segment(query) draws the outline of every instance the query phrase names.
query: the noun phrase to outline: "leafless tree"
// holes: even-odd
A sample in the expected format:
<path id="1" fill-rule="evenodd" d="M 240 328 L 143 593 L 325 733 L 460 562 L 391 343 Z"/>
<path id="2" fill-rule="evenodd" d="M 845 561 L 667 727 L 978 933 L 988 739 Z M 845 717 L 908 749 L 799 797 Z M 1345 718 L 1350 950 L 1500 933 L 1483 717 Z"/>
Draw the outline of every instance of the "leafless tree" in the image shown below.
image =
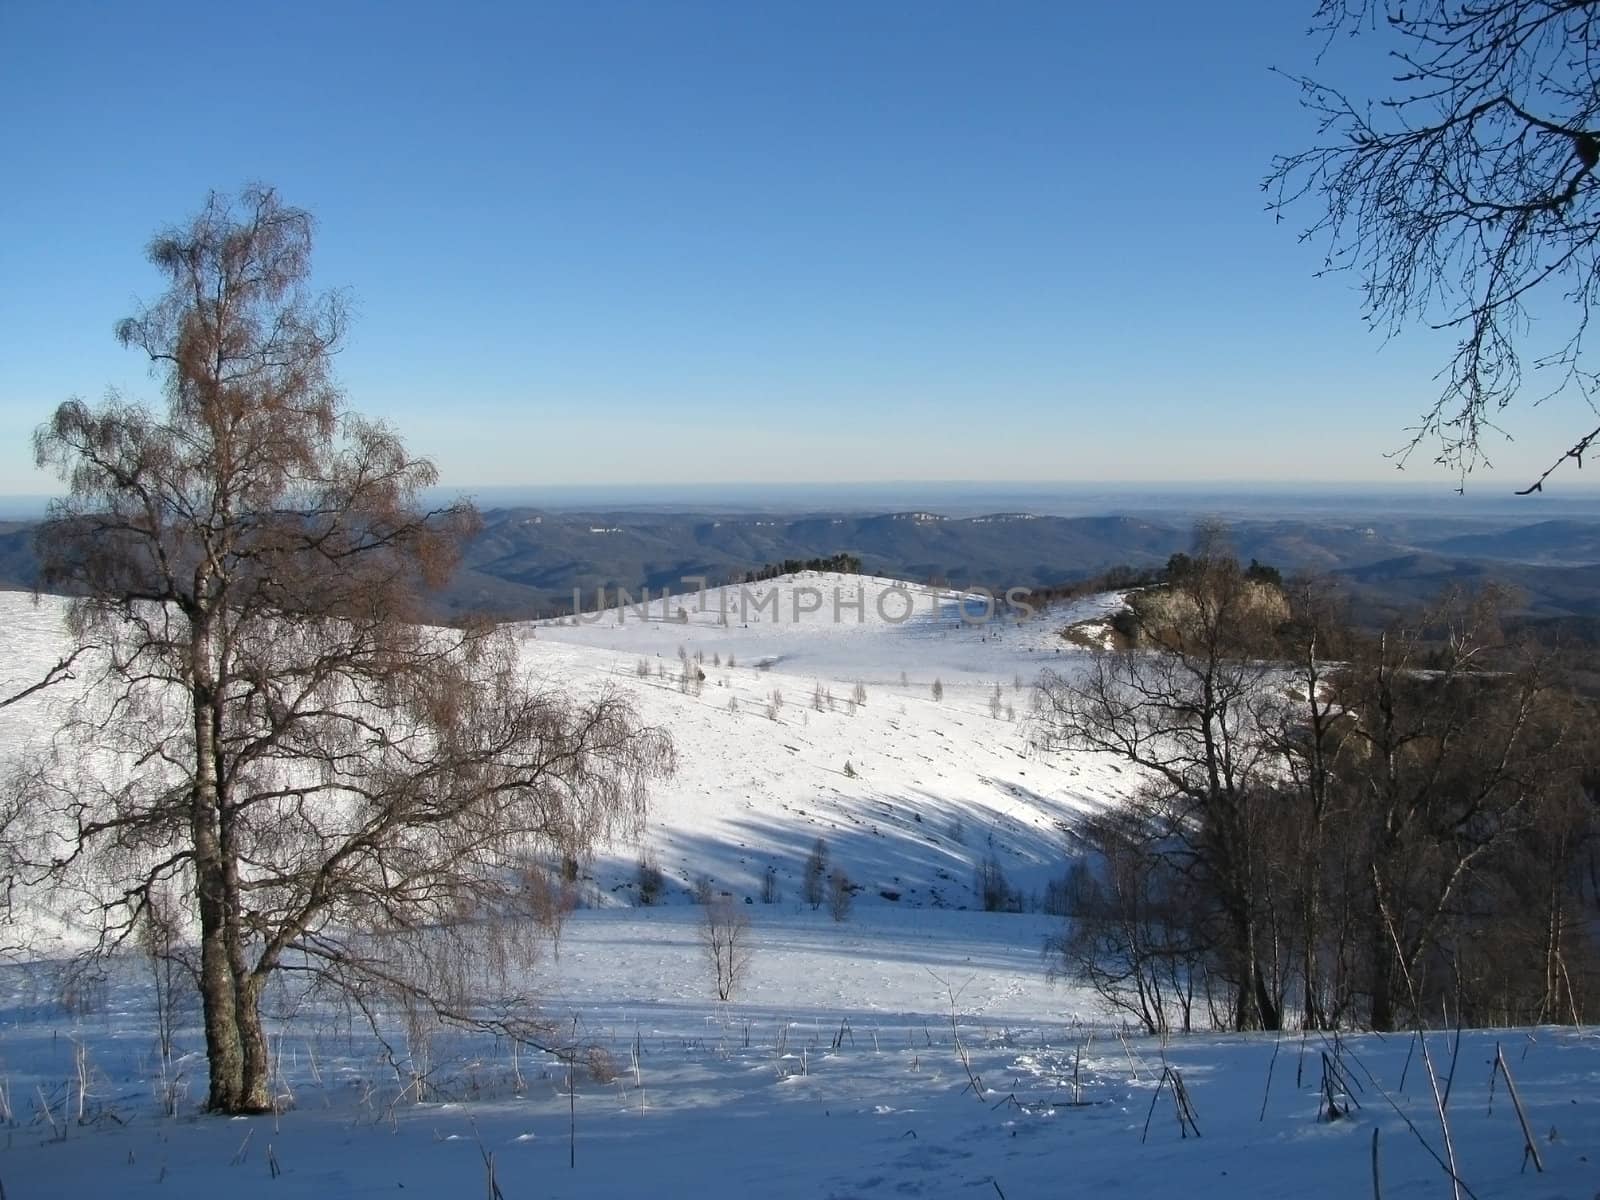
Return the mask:
<path id="1" fill-rule="evenodd" d="M 1440 993 L 1428 968 L 1439 965 L 1444 946 L 1471 957 L 1483 930 L 1473 915 L 1491 911 L 1483 902 L 1500 854 L 1527 838 L 1541 809 L 1553 815 L 1552 800 L 1574 796 L 1580 759 L 1570 751 L 1585 716 L 1556 685 L 1547 664 L 1537 658 L 1522 663 L 1503 650 L 1499 622 L 1505 597 L 1493 593 L 1472 597 L 1447 596 L 1421 617 L 1390 630 L 1337 679 L 1331 699 L 1349 716 L 1352 759 L 1344 773 L 1360 797 L 1341 821 L 1340 837 L 1358 847 L 1364 877 L 1356 877 L 1368 928 L 1361 931 L 1372 1027 L 1385 1030 L 1403 1026 L 1402 1007 L 1415 1004 L 1413 993 Z M 1429 1016 L 1412 1011 L 1413 1022 Z"/>
<path id="2" fill-rule="evenodd" d="M 750 920 L 744 911 L 729 896 L 715 896 L 704 904 L 700 938 L 708 961 L 712 968 L 718 1000 L 728 1001 L 740 985 L 753 955 Z"/>
<path id="3" fill-rule="evenodd" d="M 1061 903 L 1067 921 L 1046 942 L 1049 978 L 1068 977 L 1091 986 L 1113 1010 L 1129 1015 L 1152 1036 L 1167 1033 L 1175 1024 L 1186 1033 L 1192 1028 L 1196 993 L 1208 947 L 1194 919 L 1202 906 L 1175 858 L 1150 842 L 1157 825 L 1142 808 L 1149 796 L 1133 796 L 1126 806 L 1092 819 L 1080 833 L 1082 847 L 1090 853 L 1070 869 Z"/>
<path id="4" fill-rule="evenodd" d="M 137 935 L 151 977 L 157 1023 L 158 1047 L 164 1071 L 171 1071 L 176 1027 L 186 999 L 193 996 L 196 973 L 184 939 L 179 905 L 170 888 L 151 889 L 146 902 Z"/>
<path id="5" fill-rule="evenodd" d="M 855 886 L 842 868 L 836 867 L 827 875 L 827 897 L 830 914 L 834 922 L 843 922 L 848 915 L 854 898 Z"/>
<path id="6" fill-rule="evenodd" d="M 518 882 L 529 864 L 585 855 L 599 840 L 640 820 L 647 781 L 672 767 L 672 744 L 614 695 L 584 698 L 529 686 L 510 635 L 490 627 L 426 628 L 425 589 L 445 579 L 477 517 L 466 503 L 423 513 L 415 501 L 437 475 L 384 425 L 347 410 L 330 368 L 347 321 L 341 297 L 308 293 L 312 219 L 264 187 L 250 187 L 236 201 L 214 194 L 192 222 L 157 235 L 148 251 L 168 290 L 117 327 L 121 342 L 147 355 L 166 392 L 163 411 L 113 395 L 97 407 L 71 399 L 36 434 L 36 459 L 68 484 L 37 537 L 44 585 L 71 593 L 70 634 L 103 648 L 96 679 L 60 737 L 55 761 L 39 763 L 24 782 L 39 827 L 36 862 L 59 886 L 75 888 L 101 916 L 104 948 L 135 933 L 155 893 L 170 887 L 185 897 L 196 930 L 212 1110 L 260 1112 L 273 1103 L 260 1003 L 267 980 L 284 971 L 345 992 L 367 1011 L 394 996 L 445 1019 L 512 1024 L 463 970 L 504 971 L 523 934 L 558 916 L 528 899 Z"/>
<path id="7" fill-rule="evenodd" d="M 1283 768 L 1274 793 L 1279 802 L 1274 844 L 1268 849 L 1279 877 L 1273 879 L 1278 900 L 1293 912 L 1284 916 L 1299 950 L 1303 1025 L 1314 1030 L 1339 1026 L 1352 988 L 1350 952 L 1354 930 L 1349 884 L 1360 866 L 1352 840 L 1339 834 L 1354 821 L 1350 789 L 1341 785 L 1357 757 L 1352 716 L 1333 696 L 1340 670 L 1359 652 L 1341 596 L 1332 580 L 1307 577 L 1293 580 L 1287 591 L 1292 616 L 1278 632 L 1284 675 L 1283 689 L 1256 707 L 1259 728 Z"/>
<path id="8" fill-rule="evenodd" d="M 828 849 L 824 838 L 817 837 L 804 863 L 802 873 L 802 898 L 814 911 L 820 907 L 825 897 L 825 886 L 828 864 Z"/>
<path id="9" fill-rule="evenodd" d="M 1277 944 L 1266 927 L 1261 854 L 1271 819 L 1262 785 L 1272 765 L 1270 748 L 1260 736 L 1256 708 L 1272 669 L 1253 652 L 1270 619 L 1268 608 L 1232 558 L 1214 556 L 1203 537 L 1196 556 L 1159 605 L 1135 611 L 1150 651 L 1097 652 L 1083 672 L 1044 672 L 1038 688 L 1036 729 L 1043 745 L 1110 753 L 1134 766 L 1147 778 L 1148 843 L 1192 877 L 1208 881 L 1204 892 L 1215 904 L 1221 972 L 1235 987 L 1232 1022 L 1238 1028 L 1278 1028 L 1282 999 Z"/>
<path id="10" fill-rule="evenodd" d="M 1437 460 L 1465 474 L 1487 462 L 1485 438 L 1496 432 L 1500 412 L 1523 393 L 1525 360 L 1548 376 L 1536 395 L 1576 394 L 1594 408 L 1595 373 L 1583 352 L 1589 317 L 1600 290 L 1600 204 L 1595 171 L 1600 162 L 1600 28 L 1594 0 L 1319 0 L 1314 27 L 1326 50 L 1345 32 L 1389 55 L 1395 71 L 1386 96 L 1356 97 L 1324 81 L 1297 76 L 1303 103 L 1321 122 L 1314 147 L 1275 158 L 1267 183 L 1270 209 L 1281 216 L 1304 201 L 1315 213 L 1303 236 L 1327 243 L 1326 270 L 1352 270 L 1362 280 L 1367 321 L 1390 334 L 1413 321 L 1453 332 L 1458 339 L 1441 394 L 1421 416 L 1398 455 L 1402 461 L 1424 441 L 1438 444 Z M 1537 490 L 1564 461 L 1580 463 L 1600 434 L 1587 413 L 1583 435 L 1525 490 Z M 1531 342 L 1530 316 L 1563 320 L 1550 343 Z"/>
<path id="11" fill-rule="evenodd" d="M 991 849 L 979 863 L 974 872 L 974 890 L 986 912 L 1020 911 L 1021 896 L 1009 883 L 997 854 Z"/>

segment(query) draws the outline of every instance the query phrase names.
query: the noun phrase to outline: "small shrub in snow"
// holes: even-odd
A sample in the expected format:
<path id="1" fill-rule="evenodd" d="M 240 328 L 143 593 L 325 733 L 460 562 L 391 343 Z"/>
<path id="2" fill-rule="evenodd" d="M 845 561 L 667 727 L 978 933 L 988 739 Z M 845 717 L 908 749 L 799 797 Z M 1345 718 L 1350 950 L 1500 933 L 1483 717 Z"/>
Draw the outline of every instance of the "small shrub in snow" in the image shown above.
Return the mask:
<path id="1" fill-rule="evenodd" d="M 942 701 L 944 694 L 944 690 L 941 679 L 936 678 L 931 685 L 931 692 L 932 698 L 936 701 Z"/>
<path id="2" fill-rule="evenodd" d="M 614 1056 L 604 1047 L 592 1044 L 582 1048 L 581 1055 L 584 1068 L 592 1081 L 603 1086 L 613 1082 L 621 1075 Z"/>
<path id="3" fill-rule="evenodd" d="M 1015 912 L 1021 910 L 1021 897 L 1009 884 L 1002 866 L 994 853 L 990 852 L 976 868 L 974 888 L 985 912 Z"/>
<path id="4" fill-rule="evenodd" d="M 653 906 L 663 898 L 665 890 L 665 880 L 664 876 L 652 858 L 646 857 L 640 860 L 637 870 L 637 883 L 639 898 L 642 905 Z"/>

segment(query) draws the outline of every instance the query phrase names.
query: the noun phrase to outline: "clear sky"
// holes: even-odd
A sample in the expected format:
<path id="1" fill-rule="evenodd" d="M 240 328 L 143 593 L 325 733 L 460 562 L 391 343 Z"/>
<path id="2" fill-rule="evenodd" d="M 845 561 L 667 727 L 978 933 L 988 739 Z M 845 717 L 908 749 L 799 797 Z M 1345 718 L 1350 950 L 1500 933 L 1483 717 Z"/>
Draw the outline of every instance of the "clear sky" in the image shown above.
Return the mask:
<path id="1" fill-rule="evenodd" d="M 1433 394 L 1449 346 L 1423 331 L 1386 345 L 1361 325 L 1354 279 L 1313 279 L 1320 256 L 1266 214 L 1259 186 L 1273 152 L 1304 146 L 1313 129 L 1273 65 L 1309 69 L 1311 0 L 1050 2 L 534 3 L 101 4 L 0 0 L 0 493 L 52 490 L 31 464 L 30 432 L 68 395 L 157 394 L 143 363 L 114 343 L 112 323 L 160 287 L 141 250 L 152 232 L 197 210 L 207 190 L 262 179 L 319 217 L 316 283 L 351 289 L 359 317 L 339 369 L 353 407 L 391 420 L 452 486 L 803 480 L 1397 480 L 1384 454 Z M 1521 412 L 1482 487 L 1508 489 L 1566 447 L 1575 420 L 1570 412 Z M 1421 458 L 1405 475 L 1444 489 L 1453 480 Z"/>

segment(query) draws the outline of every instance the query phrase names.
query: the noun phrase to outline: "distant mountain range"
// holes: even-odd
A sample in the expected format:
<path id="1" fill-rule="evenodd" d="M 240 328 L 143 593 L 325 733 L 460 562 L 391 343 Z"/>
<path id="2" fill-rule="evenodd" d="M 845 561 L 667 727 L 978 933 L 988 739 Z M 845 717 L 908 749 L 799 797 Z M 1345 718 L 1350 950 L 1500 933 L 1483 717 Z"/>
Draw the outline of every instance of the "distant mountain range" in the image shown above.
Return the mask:
<path id="1" fill-rule="evenodd" d="M 1183 519 L 1157 520 L 1123 515 L 1051 516 L 1017 512 L 955 517 L 920 510 L 885 513 L 734 514 L 597 509 L 580 511 L 520 507 L 489 510 L 457 577 L 441 600 L 442 615 L 477 611 L 514 619 L 570 609 L 576 589 L 588 605 L 598 590 L 685 590 L 685 577 L 725 583 L 771 562 L 853 553 L 869 574 L 970 585 L 1035 587 L 1083 580 L 1116 565 L 1155 566 L 1192 545 L 1192 527 Z M 1514 584 L 1527 594 L 1525 613 L 1532 618 L 1600 617 L 1600 522 L 1568 519 L 1518 523 L 1414 515 L 1384 519 L 1363 512 L 1359 519 L 1241 520 L 1229 526 L 1238 554 L 1293 572 L 1327 573 L 1347 589 L 1371 618 L 1420 603 L 1450 583 L 1479 586 L 1492 580 Z M 0 584 L 31 587 L 35 578 L 30 522 L 0 522 Z"/>

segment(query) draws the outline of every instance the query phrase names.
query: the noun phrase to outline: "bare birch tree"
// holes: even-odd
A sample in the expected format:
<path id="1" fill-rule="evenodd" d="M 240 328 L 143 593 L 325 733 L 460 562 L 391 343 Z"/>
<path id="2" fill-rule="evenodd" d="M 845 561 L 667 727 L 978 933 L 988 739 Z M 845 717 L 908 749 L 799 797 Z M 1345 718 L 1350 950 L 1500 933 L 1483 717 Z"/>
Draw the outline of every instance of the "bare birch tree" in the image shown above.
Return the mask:
<path id="1" fill-rule="evenodd" d="M 69 399 L 36 434 L 36 458 L 68 485 L 37 537 L 45 587 L 69 593 L 72 637 L 101 645 L 98 673 L 48 761 L 25 782 L 39 830 L 34 865 L 84 895 L 100 916 L 105 948 L 134 935 L 152 898 L 169 887 L 185 898 L 196 936 L 213 1111 L 262 1112 L 274 1102 L 260 1005 L 267 980 L 285 971 L 346 990 L 367 1010 L 393 996 L 447 1019 L 500 1022 L 456 970 L 465 954 L 485 968 L 506 967 L 505 947 L 469 920 L 522 931 L 559 918 L 525 882 L 539 864 L 577 857 L 640 819 L 647 781 L 672 767 L 671 741 L 615 696 L 579 697 L 530 684 L 511 639 L 491 627 L 425 627 L 425 591 L 446 579 L 477 516 L 465 502 L 425 513 L 417 499 L 437 478 L 431 463 L 411 456 L 391 428 L 347 410 L 330 368 L 347 323 L 341 297 L 308 292 L 313 221 L 262 186 L 231 199 L 213 194 L 193 221 L 157 235 L 148 251 L 168 290 L 116 328 L 121 343 L 147 355 L 166 395 L 162 410 L 112 395 L 99 407 Z"/>
<path id="2" fill-rule="evenodd" d="M 742 982 L 753 955 L 751 923 L 748 917 L 730 896 L 720 895 L 711 897 L 704 904 L 700 931 L 702 947 L 712 969 L 717 996 L 720 1001 L 729 1001 Z"/>

